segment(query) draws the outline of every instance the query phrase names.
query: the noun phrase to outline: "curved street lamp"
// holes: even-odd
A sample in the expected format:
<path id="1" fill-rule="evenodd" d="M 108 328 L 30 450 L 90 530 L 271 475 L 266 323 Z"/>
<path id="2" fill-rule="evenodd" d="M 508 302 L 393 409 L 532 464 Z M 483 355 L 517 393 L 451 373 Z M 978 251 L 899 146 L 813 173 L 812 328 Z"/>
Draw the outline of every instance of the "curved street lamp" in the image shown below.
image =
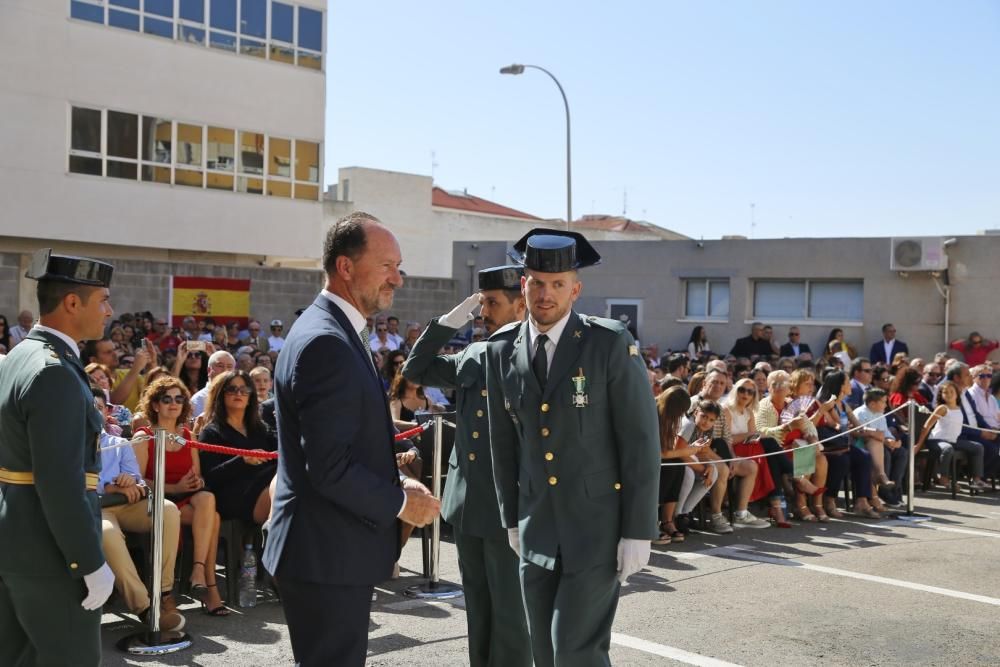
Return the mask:
<path id="1" fill-rule="evenodd" d="M 567 206 L 566 229 L 569 230 L 572 217 L 571 159 L 570 116 L 568 101 L 563 88 L 557 78 L 549 71 L 539 66 L 522 64 L 513 64 L 500 68 L 500 74 L 517 75 L 522 74 L 526 68 L 537 69 L 549 76 L 555 83 L 558 88 L 564 102 L 566 117 L 566 174 Z"/>

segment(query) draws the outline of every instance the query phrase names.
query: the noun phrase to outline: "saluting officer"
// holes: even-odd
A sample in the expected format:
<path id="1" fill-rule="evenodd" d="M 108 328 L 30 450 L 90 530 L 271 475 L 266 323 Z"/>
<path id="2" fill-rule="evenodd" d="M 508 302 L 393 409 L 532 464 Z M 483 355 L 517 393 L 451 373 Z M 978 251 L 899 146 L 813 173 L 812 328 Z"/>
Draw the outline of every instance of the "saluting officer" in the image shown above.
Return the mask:
<path id="1" fill-rule="evenodd" d="M 101 516 L 96 488 L 100 466 L 99 439 L 104 419 L 97 409 L 79 355 L 77 342 L 100 338 L 110 317 L 109 290 L 113 267 L 97 260 L 53 254 L 49 248 L 35 252 L 26 277 L 37 280 L 40 321 L 0 365 L 0 546 L 0 665 L 56 665 L 95 666 L 101 664 L 100 609 L 112 591 L 114 578 L 102 550 Z"/>
<path id="2" fill-rule="evenodd" d="M 536 667 L 609 665 L 610 634 L 621 582 L 648 562 L 651 539 L 655 537 L 659 459 L 658 420 L 645 369 L 634 340 L 621 321 L 578 315 L 572 308 L 582 289 L 576 270 L 600 262 L 598 252 L 578 233 L 535 229 L 513 246 L 526 271 L 522 284 L 528 308 L 528 321 L 499 329 L 489 340 L 487 355 L 487 385 L 493 467 L 503 526 L 507 528 L 511 546 L 520 554 L 520 575 Z"/>
<path id="3" fill-rule="evenodd" d="M 526 306 L 521 291 L 522 266 L 499 266 L 478 272 L 479 292 L 470 296 L 446 315 L 431 322 L 417 341 L 401 371 L 406 378 L 421 385 L 456 389 L 458 420 L 456 437 L 442 503 L 442 515 L 454 528 L 466 603 L 470 664 L 474 667 L 531 667 L 532 659 L 518 576 L 518 560 L 508 547 L 507 534 L 501 525 L 489 450 L 485 357 L 486 341 L 474 342 L 458 354 L 438 355 L 438 351 L 472 318 L 473 311 L 479 306 L 488 334 L 509 323 L 523 321 Z"/>

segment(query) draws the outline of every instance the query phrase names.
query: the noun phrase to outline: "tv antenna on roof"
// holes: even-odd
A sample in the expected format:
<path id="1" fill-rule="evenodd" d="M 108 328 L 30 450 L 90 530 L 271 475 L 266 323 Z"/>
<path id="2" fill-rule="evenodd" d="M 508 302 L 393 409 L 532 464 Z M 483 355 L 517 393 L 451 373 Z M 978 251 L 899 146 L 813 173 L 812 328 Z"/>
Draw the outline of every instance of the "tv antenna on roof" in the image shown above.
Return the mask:
<path id="1" fill-rule="evenodd" d="M 436 152 L 432 150 L 431 153 L 431 169 L 432 183 L 435 177 L 436 169 L 440 164 L 436 161 Z"/>
<path id="2" fill-rule="evenodd" d="M 750 239 L 754 239 L 755 225 L 755 203 L 751 202 L 750 205 L 751 218 L 751 222 Z"/>

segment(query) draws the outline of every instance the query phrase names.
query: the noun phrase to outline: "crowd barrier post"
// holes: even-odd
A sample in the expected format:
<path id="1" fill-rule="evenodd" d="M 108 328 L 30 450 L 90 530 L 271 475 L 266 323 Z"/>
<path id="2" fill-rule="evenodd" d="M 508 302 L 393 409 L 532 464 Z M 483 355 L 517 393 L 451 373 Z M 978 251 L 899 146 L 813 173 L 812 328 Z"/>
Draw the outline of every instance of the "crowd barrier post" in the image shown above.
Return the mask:
<path id="1" fill-rule="evenodd" d="M 908 480 L 906 514 L 908 516 L 913 516 L 914 512 L 915 476 L 915 464 L 916 450 L 915 446 L 919 438 L 919 434 L 916 431 L 916 403 L 911 399 L 908 404 L 908 425 L 910 437 L 908 463 L 908 472 L 907 476 Z"/>
<path id="2" fill-rule="evenodd" d="M 165 429 L 157 428 L 154 431 L 154 452 L 156 473 L 153 485 L 151 511 L 152 519 L 151 542 L 152 546 L 151 583 L 151 598 L 148 629 L 122 638 L 117 644 L 118 649 L 133 655 L 161 655 L 173 653 L 189 648 L 192 644 L 190 636 L 183 632 L 159 630 L 162 580 L 164 476 L 166 445 L 169 435 Z"/>
<path id="3" fill-rule="evenodd" d="M 410 598 L 440 600 L 460 597 L 464 594 L 461 587 L 441 583 L 439 579 L 440 559 L 440 516 L 436 516 L 432 524 L 430 578 L 426 583 L 409 587 L 404 591 L 404 595 Z M 443 430 L 445 423 L 442 414 L 435 414 L 433 418 L 434 438 L 433 442 L 432 473 L 432 494 L 437 498 L 441 498 L 441 473 L 443 442 Z"/>

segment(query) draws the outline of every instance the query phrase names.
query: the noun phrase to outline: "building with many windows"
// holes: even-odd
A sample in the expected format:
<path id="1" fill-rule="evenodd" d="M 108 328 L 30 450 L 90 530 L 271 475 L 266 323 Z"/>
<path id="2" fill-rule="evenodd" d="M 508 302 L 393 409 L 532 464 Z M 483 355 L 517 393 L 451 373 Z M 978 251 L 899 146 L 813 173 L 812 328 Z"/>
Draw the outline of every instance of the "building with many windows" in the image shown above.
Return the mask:
<path id="1" fill-rule="evenodd" d="M 107 258 L 133 258 L 206 264 L 206 275 L 220 267 L 269 265 L 283 258 L 318 260 L 323 230 L 322 173 L 325 103 L 325 0 L 4 0 L 0 5 L 0 65 L 5 73 L 0 86 L 4 121 L 0 126 L 0 198 L 4 203 L 0 224 L 0 251 L 23 255 L 42 245 Z M 21 284 L 19 306 L 31 307 L 31 284 Z"/>

